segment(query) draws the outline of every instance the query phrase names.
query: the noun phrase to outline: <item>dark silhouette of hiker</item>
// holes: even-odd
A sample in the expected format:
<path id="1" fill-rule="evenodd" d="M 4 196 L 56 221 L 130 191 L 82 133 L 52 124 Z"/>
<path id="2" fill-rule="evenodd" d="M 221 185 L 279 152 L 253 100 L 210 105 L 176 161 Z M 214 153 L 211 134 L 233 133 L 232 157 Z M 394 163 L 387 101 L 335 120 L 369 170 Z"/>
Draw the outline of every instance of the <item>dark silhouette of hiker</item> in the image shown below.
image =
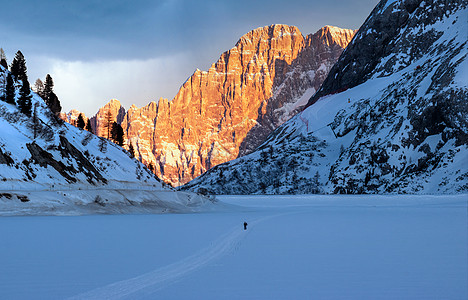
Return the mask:
<path id="1" fill-rule="evenodd" d="M 244 230 L 247 230 L 247 224 L 248 226 L 247 222 L 244 222 Z"/>

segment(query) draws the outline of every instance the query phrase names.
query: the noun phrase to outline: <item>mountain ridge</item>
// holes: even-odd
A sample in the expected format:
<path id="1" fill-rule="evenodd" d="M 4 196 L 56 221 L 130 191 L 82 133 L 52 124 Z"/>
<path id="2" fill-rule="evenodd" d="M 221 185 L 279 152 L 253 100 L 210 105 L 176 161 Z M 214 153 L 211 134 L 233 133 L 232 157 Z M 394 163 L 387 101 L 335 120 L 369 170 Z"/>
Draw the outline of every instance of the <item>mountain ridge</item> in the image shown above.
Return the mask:
<path id="1" fill-rule="evenodd" d="M 468 189 L 468 88 L 466 79 L 468 16 L 466 1 L 381 0 L 332 69 L 319 92 L 311 98 L 307 108 L 274 131 L 254 153 L 216 167 L 180 188 L 205 193 L 224 194 L 358 193 L 466 193 Z M 380 27 L 395 33 L 391 35 L 383 33 L 382 38 L 375 38 Z M 334 77 L 343 79 L 334 83 Z"/>

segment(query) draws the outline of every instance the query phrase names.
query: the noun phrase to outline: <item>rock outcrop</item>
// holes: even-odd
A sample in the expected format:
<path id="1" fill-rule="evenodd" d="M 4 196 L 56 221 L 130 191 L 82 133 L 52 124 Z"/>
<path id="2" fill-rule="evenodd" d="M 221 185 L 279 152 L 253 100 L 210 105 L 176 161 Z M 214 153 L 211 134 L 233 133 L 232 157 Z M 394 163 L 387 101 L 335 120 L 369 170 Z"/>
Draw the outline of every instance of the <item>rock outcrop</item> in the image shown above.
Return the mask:
<path id="1" fill-rule="evenodd" d="M 68 113 L 61 112 L 59 115 L 59 118 L 75 126 L 76 126 L 77 120 L 79 115 L 82 114 L 84 120 L 86 125 L 88 118 L 84 113 L 83 113 L 75 109 L 71 109 Z"/>
<path id="2" fill-rule="evenodd" d="M 105 106 L 100 108 L 96 115 L 90 118 L 92 129 L 93 127 L 93 132 L 97 135 L 102 137 L 109 138 L 109 133 L 111 128 L 109 128 L 109 123 L 116 122 L 121 125 L 123 119 L 125 115 L 125 110 L 119 101 L 115 99 L 110 100 Z"/>
<path id="3" fill-rule="evenodd" d="M 142 108 L 131 106 L 126 115 L 117 100 L 113 100 L 98 112 L 91 120 L 97 134 L 106 138 L 102 125 L 109 108 L 117 122 L 121 124 L 127 136 L 127 146 L 132 144 L 138 157 L 146 164 L 155 166 L 155 173 L 165 181 L 175 185 L 183 184 L 202 174 L 212 167 L 251 152 L 261 144 L 268 134 L 295 114 L 319 88 L 329 71 L 353 36 L 355 31 L 329 26 L 324 27 L 316 33 L 304 37 L 297 27 L 284 25 L 273 25 L 253 30 L 241 37 L 235 46 L 221 55 L 218 61 L 211 66 L 208 71 L 196 70 L 193 74 L 182 86 L 173 100 L 160 99 L 158 103 L 153 102 Z"/>

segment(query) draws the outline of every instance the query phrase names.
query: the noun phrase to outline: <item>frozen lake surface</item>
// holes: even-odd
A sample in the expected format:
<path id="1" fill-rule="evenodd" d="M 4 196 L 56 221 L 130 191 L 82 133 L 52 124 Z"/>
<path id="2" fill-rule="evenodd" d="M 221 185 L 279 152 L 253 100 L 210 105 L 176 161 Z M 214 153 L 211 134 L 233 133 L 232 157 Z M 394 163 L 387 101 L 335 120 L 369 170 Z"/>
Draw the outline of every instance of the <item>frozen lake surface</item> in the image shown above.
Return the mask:
<path id="1" fill-rule="evenodd" d="M 11 217 L 0 217 L 0 299 L 279 299 L 468 299 L 468 195 L 452 196 L 223 196 L 218 199 L 233 205 L 218 212 L 190 214 Z M 249 222 L 248 230 L 243 230 L 243 221 Z"/>

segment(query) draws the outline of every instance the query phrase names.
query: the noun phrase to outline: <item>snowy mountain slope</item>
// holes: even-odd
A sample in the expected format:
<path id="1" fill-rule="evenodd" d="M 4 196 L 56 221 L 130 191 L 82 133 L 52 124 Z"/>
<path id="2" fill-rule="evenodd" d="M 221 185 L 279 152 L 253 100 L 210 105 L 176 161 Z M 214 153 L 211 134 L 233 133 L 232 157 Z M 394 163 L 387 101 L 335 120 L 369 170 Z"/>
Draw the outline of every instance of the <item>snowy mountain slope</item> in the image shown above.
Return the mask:
<path id="1" fill-rule="evenodd" d="M 120 147 L 88 132 L 57 120 L 41 98 L 33 92 L 32 103 L 36 118 L 27 116 L 19 111 L 15 105 L 0 101 L 0 215 L 23 214 L 73 213 L 101 213 L 135 211 L 191 211 L 190 205 L 197 206 L 209 201 L 192 193 L 180 194 L 168 188 L 139 162 L 131 158 L 127 152 Z M 1 68 L 0 73 L 7 72 Z"/>
<path id="2" fill-rule="evenodd" d="M 349 47 L 345 50 L 325 81 L 319 92 L 311 99 L 309 107 L 271 134 L 266 142 L 250 155 L 219 166 L 189 183 L 183 189 L 217 193 L 460 193 L 468 191 L 468 105 L 467 50 L 468 14 L 466 1 L 384 1 L 380 2 L 357 33 Z"/>

